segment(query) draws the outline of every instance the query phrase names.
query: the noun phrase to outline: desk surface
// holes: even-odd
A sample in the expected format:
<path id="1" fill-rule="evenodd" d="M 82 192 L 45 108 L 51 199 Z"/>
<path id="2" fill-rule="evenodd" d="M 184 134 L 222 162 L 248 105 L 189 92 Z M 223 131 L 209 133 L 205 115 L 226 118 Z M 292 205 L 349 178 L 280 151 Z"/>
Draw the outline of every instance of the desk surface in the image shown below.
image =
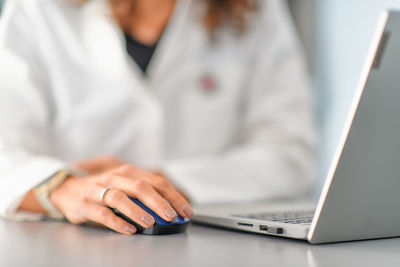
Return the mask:
<path id="1" fill-rule="evenodd" d="M 196 225 L 190 225 L 186 234 L 163 236 L 146 236 L 142 235 L 126 236 L 120 235 L 107 230 L 88 226 L 77 226 L 59 222 L 36 222 L 22 223 L 10 222 L 0 219 L 0 266 L 127 266 L 160 266 L 165 267 L 174 266 L 272 266 L 309 266 L 313 267 L 320 266 L 326 267 L 333 266 L 400 266 L 400 238 L 322 245 L 311 245 L 306 242 L 217 229 Z"/>

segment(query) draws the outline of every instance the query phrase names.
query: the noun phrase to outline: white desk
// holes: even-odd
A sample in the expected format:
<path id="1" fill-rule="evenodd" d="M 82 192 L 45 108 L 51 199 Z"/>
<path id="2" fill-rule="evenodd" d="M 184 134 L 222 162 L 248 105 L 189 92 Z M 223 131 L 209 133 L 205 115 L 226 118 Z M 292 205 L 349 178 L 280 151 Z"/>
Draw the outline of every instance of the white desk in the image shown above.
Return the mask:
<path id="1" fill-rule="evenodd" d="M 85 226 L 75 226 L 67 223 L 49 222 L 17 223 L 0 220 L 0 266 L 4 267 L 21 266 L 50 266 L 54 267 L 69 266 L 138 266 L 142 267 L 153 266 L 161 267 L 214 266 L 269 266 L 273 267 L 284 266 L 296 267 L 307 266 L 315 267 L 320 266 L 326 267 L 333 266 L 400 266 L 400 238 L 322 245 L 311 245 L 305 242 L 286 239 L 269 237 L 212 228 L 196 225 L 190 225 L 186 234 L 163 236 L 147 236 L 141 235 L 125 236 L 114 233 L 108 230 Z"/>

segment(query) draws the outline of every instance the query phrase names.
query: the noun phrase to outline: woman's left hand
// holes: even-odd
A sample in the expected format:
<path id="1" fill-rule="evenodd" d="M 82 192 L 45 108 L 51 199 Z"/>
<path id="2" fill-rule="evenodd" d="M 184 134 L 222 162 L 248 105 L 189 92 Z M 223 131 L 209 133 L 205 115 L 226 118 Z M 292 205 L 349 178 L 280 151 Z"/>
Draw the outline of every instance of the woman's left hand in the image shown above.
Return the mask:
<path id="1" fill-rule="evenodd" d="M 115 157 L 111 156 L 100 156 L 90 159 L 83 160 L 73 163 L 73 166 L 77 168 L 86 172 L 91 175 L 96 174 L 116 168 L 125 164 L 127 163 Z"/>

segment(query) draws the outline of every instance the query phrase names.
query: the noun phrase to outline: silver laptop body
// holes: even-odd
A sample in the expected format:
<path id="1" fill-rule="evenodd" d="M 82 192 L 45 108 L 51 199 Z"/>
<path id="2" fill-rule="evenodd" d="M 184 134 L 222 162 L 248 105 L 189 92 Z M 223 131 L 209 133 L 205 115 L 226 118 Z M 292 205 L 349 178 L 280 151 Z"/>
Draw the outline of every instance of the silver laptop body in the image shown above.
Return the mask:
<path id="1" fill-rule="evenodd" d="M 306 201 L 281 201 L 257 203 L 227 204 L 200 206 L 195 209 L 194 222 L 251 232 L 307 240 L 311 243 L 321 243 L 370 239 L 400 236 L 400 39 L 400 11 L 388 11 L 383 14 L 380 22 L 358 87 L 346 121 L 321 194 L 318 203 L 314 205 Z"/>

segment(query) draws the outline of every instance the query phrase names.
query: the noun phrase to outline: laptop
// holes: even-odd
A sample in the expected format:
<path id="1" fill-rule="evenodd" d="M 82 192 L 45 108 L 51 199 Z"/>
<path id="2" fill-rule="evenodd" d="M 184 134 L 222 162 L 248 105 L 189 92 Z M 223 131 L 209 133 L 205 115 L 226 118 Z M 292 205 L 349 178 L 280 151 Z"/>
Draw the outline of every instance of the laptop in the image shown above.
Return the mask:
<path id="1" fill-rule="evenodd" d="M 196 207 L 193 221 L 202 224 L 268 235 L 306 240 L 312 244 L 383 238 L 400 236 L 400 39 L 400 11 L 387 11 L 382 16 L 357 89 L 335 153 L 332 160 L 319 200 L 316 204 L 305 201 L 283 201 L 231 204 L 216 204 Z"/>

